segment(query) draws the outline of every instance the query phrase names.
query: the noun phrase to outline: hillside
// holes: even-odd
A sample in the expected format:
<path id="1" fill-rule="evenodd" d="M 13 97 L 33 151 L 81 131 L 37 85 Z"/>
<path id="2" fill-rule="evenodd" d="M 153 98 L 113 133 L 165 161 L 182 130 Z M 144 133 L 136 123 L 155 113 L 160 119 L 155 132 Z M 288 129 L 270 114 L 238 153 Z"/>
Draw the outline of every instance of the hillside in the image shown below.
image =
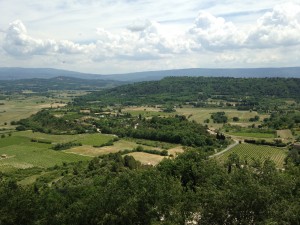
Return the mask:
<path id="1" fill-rule="evenodd" d="M 127 105 L 154 104 L 183 104 L 187 102 L 192 102 L 196 104 L 203 102 L 210 98 L 216 98 L 235 101 L 247 101 L 247 104 L 256 104 L 248 101 L 257 101 L 261 100 L 265 97 L 272 98 L 289 98 L 300 99 L 300 79 L 292 78 L 225 78 L 219 77 L 215 78 L 211 77 L 170 77 L 157 81 L 152 81 L 130 84 L 99 92 L 96 92 L 86 96 L 76 99 L 76 104 L 84 104 L 87 102 L 97 101 L 106 104 L 113 103 Z"/>
<path id="2" fill-rule="evenodd" d="M 109 80 L 90 80 L 78 78 L 61 76 L 47 79 L 43 78 L 22 79 L 20 80 L 0 80 L 0 86 L 1 90 L 6 91 L 15 91 L 30 90 L 36 92 L 43 92 L 49 90 L 98 90 L 104 88 L 109 88 L 117 86 L 125 83 L 125 82 Z"/>

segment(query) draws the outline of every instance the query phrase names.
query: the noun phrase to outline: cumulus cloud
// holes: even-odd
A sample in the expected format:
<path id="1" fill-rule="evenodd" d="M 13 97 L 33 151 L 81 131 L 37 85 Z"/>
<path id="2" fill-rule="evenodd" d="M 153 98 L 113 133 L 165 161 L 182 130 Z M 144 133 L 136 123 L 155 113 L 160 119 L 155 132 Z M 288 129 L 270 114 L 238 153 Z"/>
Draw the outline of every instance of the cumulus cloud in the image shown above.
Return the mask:
<path id="1" fill-rule="evenodd" d="M 149 20 L 136 20 L 123 28 L 111 33 L 109 29 L 98 28 L 96 31 L 96 38 L 88 44 L 81 44 L 68 40 L 41 39 L 30 35 L 22 21 L 18 20 L 12 22 L 7 30 L 2 33 L 3 45 L 3 49 L 9 54 L 15 56 L 31 56 L 35 55 L 42 56 L 52 55 L 66 57 L 72 56 L 74 60 L 80 58 L 90 62 L 97 61 L 110 61 L 114 60 L 127 61 L 152 61 L 158 59 L 172 60 L 176 58 L 188 57 L 192 58 L 197 54 L 208 53 L 212 55 L 218 52 L 218 55 L 214 55 L 212 60 L 219 65 L 223 63 L 233 63 L 247 57 L 255 49 L 265 49 L 269 52 L 274 49 L 300 45 L 300 5 L 292 3 L 279 5 L 262 15 L 254 24 L 247 26 L 247 30 L 221 17 L 217 17 L 205 11 L 200 11 L 193 24 L 181 35 L 166 35 L 165 25 Z M 246 52 L 243 56 L 239 55 L 240 52 Z M 280 59 L 275 57 L 273 62 Z M 267 56 L 267 51 L 263 56 Z"/>
<path id="2" fill-rule="evenodd" d="M 32 37 L 28 35 L 27 30 L 24 24 L 19 20 L 15 20 L 17 21 L 12 22 L 6 32 L 6 35 L 4 40 L 3 49 L 8 53 L 12 55 L 19 56 L 41 55 L 45 54 L 58 53 L 71 54 L 75 54 L 86 53 L 91 48 L 93 48 L 93 45 L 81 45 L 74 43 L 70 41 L 64 40 L 57 41 L 49 39 L 44 40 L 42 39 L 37 39 Z"/>
<path id="3" fill-rule="evenodd" d="M 245 35 L 237 29 L 237 27 L 231 22 L 227 22 L 224 18 L 220 17 L 216 17 L 207 12 L 201 11 L 195 21 L 193 27 L 189 30 L 189 34 L 191 34 L 193 39 L 195 43 L 195 47 L 198 49 L 202 48 L 210 50 L 220 50 L 224 49 L 240 47 L 243 43 L 245 39 Z"/>
<path id="4" fill-rule="evenodd" d="M 247 44 L 253 47 L 262 48 L 281 46 L 297 45 L 300 44 L 300 5 L 292 3 L 288 3 L 275 6 L 272 11 L 266 13 L 261 17 L 257 21 L 257 23 L 252 29 L 248 35 Z"/>
<path id="5" fill-rule="evenodd" d="M 95 53 L 95 59 L 102 60 L 108 57 L 119 57 L 119 58 L 136 60 L 157 59 L 162 58 L 171 54 L 178 53 L 185 50 L 184 42 L 183 44 L 179 39 L 171 39 L 166 37 L 160 32 L 161 28 L 159 23 L 152 21 L 147 21 L 142 23 L 132 23 L 136 25 L 127 27 L 128 29 L 118 34 L 114 34 L 106 30 L 101 28 L 97 29 L 98 38 L 97 43 L 97 50 Z"/>

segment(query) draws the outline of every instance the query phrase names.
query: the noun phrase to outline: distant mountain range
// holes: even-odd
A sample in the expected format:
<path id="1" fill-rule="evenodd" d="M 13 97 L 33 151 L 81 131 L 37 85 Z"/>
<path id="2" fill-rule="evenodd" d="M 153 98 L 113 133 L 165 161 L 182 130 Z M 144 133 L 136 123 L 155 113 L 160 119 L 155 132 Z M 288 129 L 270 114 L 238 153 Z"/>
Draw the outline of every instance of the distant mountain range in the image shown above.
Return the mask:
<path id="1" fill-rule="evenodd" d="M 72 77 L 86 79 L 91 79 L 114 80 L 132 82 L 142 81 L 159 80 L 165 77 L 170 76 L 192 76 L 227 77 L 285 77 L 285 78 L 289 77 L 300 78 L 300 67 L 293 67 L 271 68 L 236 68 L 216 69 L 202 68 L 180 69 L 173 70 L 151 71 L 131 73 L 103 75 L 97 74 L 83 73 L 71 71 L 47 68 L 29 68 L 7 67 L 2 67 L 0 70 L 0 80 L 15 80 L 19 79 L 42 78 L 52 78 L 60 76 L 68 77 Z"/>

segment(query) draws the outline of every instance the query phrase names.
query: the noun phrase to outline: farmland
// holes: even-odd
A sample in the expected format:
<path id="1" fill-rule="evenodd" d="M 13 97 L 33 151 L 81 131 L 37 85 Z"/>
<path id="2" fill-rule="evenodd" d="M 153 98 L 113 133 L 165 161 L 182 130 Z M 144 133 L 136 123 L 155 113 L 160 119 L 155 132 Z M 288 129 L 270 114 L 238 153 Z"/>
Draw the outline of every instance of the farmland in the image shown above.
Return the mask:
<path id="1" fill-rule="evenodd" d="M 0 100 L 1 105 L 0 108 L 0 128 L 8 130 L 15 128 L 9 124 L 13 121 L 17 121 L 21 119 L 26 118 L 35 113 L 36 113 L 43 108 L 53 108 L 62 107 L 68 102 L 75 96 L 79 96 L 84 94 L 87 92 L 79 91 L 57 91 L 55 92 L 50 92 L 49 95 L 51 96 L 35 95 L 31 96 L 26 92 L 22 94 L 14 94 L 7 96 L 2 100 Z"/>
<path id="2" fill-rule="evenodd" d="M 230 154 L 235 153 L 239 156 L 242 163 L 245 163 L 245 159 L 246 160 L 250 163 L 251 163 L 255 160 L 259 160 L 262 162 L 266 160 L 267 159 L 269 159 L 275 162 L 276 166 L 280 168 L 283 168 L 284 160 L 287 154 L 287 149 L 283 148 L 279 148 L 267 146 L 254 145 L 244 143 L 246 144 L 240 144 L 236 146 L 230 150 L 221 155 L 217 157 L 217 161 L 218 160 L 222 162 L 225 162 Z"/>
<path id="3" fill-rule="evenodd" d="M 10 167 L 18 168 L 41 167 L 47 168 L 55 165 L 59 165 L 65 162 L 73 162 L 90 159 L 90 157 L 81 156 L 81 155 L 72 154 L 62 151 L 55 151 L 51 149 L 52 145 L 58 143 L 63 143 L 75 141 L 79 141 L 84 145 L 88 145 L 88 146 L 105 144 L 106 143 L 115 137 L 111 135 L 95 134 L 65 135 L 52 135 L 35 132 L 27 131 L 21 132 L 15 132 L 10 136 L 1 139 L 0 146 L 0 155 L 5 155 L 5 158 L 0 160 L 0 169 Z M 42 143 L 38 143 L 41 142 L 52 142 L 52 144 Z M 32 138 L 38 141 L 39 142 L 32 142 Z"/>

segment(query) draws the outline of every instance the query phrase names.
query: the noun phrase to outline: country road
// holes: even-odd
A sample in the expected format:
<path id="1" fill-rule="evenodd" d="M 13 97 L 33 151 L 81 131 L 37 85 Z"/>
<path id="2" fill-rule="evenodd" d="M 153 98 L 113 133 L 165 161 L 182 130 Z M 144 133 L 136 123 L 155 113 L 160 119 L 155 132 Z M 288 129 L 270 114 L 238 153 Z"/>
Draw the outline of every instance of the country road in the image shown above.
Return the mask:
<path id="1" fill-rule="evenodd" d="M 220 155 L 231 149 L 239 144 L 239 141 L 234 139 L 233 139 L 235 143 L 234 143 L 230 145 L 225 149 L 221 151 L 210 156 L 208 157 L 211 158 L 212 158 Z"/>

